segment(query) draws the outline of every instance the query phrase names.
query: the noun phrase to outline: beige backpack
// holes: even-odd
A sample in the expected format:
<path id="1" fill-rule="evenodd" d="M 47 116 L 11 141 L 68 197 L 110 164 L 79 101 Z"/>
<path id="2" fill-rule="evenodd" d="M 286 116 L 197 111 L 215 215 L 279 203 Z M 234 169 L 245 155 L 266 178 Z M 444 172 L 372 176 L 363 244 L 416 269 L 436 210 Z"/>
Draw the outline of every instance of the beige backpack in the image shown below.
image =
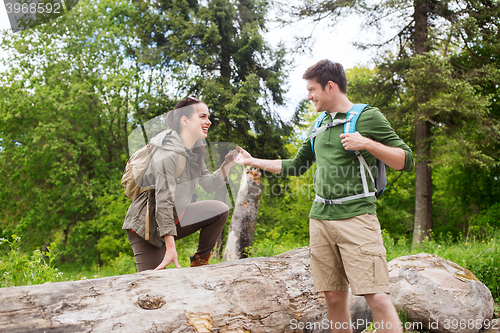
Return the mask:
<path id="1" fill-rule="evenodd" d="M 148 167 L 152 157 L 158 148 L 150 144 L 147 144 L 132 155 L 128 161 L 124 170 L 121 183 L 124 188 L 126 196 L 132 201 L 141 193 L 152 188 L 151 186 L 141 187 L 142 184 L 137 184 L 136 180 L 141 181 Z M 186 162 L 186 157 L 179 153 L 179 161 L 174 174 L 174 178 L 176 179 L 181 175 L 184 170 Z"/>
<path id="2" fill-rule="evenodd" d="M 124 188 L 126 196 L 132 201 L 140 194 L 145 191 L 150 190 L 153 186 L 141 187 L 142 184 L 137 184 L 136 180 L 141 182 L 146 171 L 150 163 L 152 157 L 158 148 L 148 143 L 147 145 L 135 152 L 128 161 L 124 170 L 121 183 Z M 186 158 L 183 154 L 178 154 L 179 158 L 179 162 L 174 173 L 174 178 L 177 179 L 184 171 L 186 163 Z M 149 233 L 150 229 L 149 216 L 149 196 L 148 194 L 145 228 L 145 240 L 149 240 L 150 236 Z"/>

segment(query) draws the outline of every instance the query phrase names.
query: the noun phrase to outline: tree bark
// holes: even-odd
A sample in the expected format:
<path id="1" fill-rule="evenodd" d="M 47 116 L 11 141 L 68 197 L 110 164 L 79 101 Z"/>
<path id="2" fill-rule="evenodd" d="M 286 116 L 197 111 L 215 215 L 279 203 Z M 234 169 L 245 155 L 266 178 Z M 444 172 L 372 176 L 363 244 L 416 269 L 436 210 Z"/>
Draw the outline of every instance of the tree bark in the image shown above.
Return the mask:
<path id="1" fill-rule="evenodd" d="M 415 23 L 414 42 L 414 50 L 416 55 L 421 55 L 429 51 L 427 40 L 428 34 L 428 9 L 429 11 L 427 0 L 414 0 L 414 19 Z"/>
<path id="2" fill-rule="evenodd" d="M 425 237 L 429 236 L 432 228 L 432 176 L 431 169 L 429 165 L 430 161 L 431 146 L 430 142 L 431 138 L 430 124 L 427 120 L 427 115 L 421 110 L 420 105 L 426 103 L 428 99 L 424 91 L 417 90 L 415 93 L 415 155 L 416 159 L 415 190 L 415 210 L 413 240 L 413 244 L 417 245 L 422 243 Z M 430 50 L 427 43 L 428 30 L 428 5 L 426 0 L 416 0 L 414 3 L 414 15 L 415 25 L 414 42 L 415 54 L 420 55 Z"/>
<path id="3" fill-rule="evenodd" d="M 258 214 L 261 195 L 261 189 L 260 172 L 247 167 L 244 171 L 230 224 L 228 234 L 228 238 L 224 255 L 224 260 L 234 260 L 247 257 L 246 250 L 253 245 L 253 239 L 255 231 Z"/>
<path id="4" fill-rule="evenodd" d="M 270 258 L 252 258 L 199 267 L 156 271 L 146 271 L 134 274 L 97 279 L 0 289 L 0 331 L 13 333 L 40 332 L 167 332 L 171 333 L 180 332 L 270 332 L 328 332 L 322 329 L 306 330 L 294 328 L 293 323 L 318 322 L 323 320 L 326 308 L 322 293 L 314 291 L 310 273 L 308 248 L 301 248 Z M 369 312 L 362 296 L 351 297 L 351 312 L 355 321 Z"/>
<path id="5" fill-rule="evenodd" d="M 417 246 L 422 243 L 425 238 L 430 236 L 433 221 L 432 220 L 432 176 L 431 169 L 429 165 L 430 150 L 431 146 L 429 141 L 431 136 L 429 123 L 426 119 L 422 119 L 417 122 L 415 135 L 416 139 L 415 155 L 416 159 L 415 192 L 416 196 L 415 213 L 413 240 L 413 244 Z"/>
<path id="6" fill-rule="evenodd" d="M 223 253 L 224 241 L 224 229 L 223 229 L 216 242 L 213 252 L 214 257 L 218 259 L 222 258 Z M 228 145 L 219 144 L 217 147 L 217 154 L 219 158 L 218 165 L 222 165 L 224 163 L 226 154 L 229 152 Z M 215 196 L 215 200 L 221 201 L 226 203 L 228 198 L 228 191 L 230 191 L 230 187 L 226 185 L 226 186 L 216 191 Z M 229 143 L 229 140 L 225 141 Z"/>

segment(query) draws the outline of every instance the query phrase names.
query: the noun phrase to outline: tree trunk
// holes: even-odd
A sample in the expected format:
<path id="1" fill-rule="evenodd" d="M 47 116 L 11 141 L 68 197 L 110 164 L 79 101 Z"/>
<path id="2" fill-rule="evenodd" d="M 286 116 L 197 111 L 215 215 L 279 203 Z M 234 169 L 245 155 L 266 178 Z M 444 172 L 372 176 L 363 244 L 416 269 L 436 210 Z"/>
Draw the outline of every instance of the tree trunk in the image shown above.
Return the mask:
<path id="1" fill-rule="evenodd" d="M 214 257 L 218 259 L 222 258 L 224 242 L 224 229 L 223 229 L 216 242 L 213 253 Z M 229 185 L 216 191 L 215 195 L 215 199 L 226 203 L 228 198 L 228 193 Z M 225 159 L 226 154 L 229 152 L 227 145 L 218 145 L 217 150 L 219 158 L 219 162 L 218 165 L 222 165 Z"/>
<path id="2" fill-rule="evenodd" d="M 305 330 L 296 328 L 298 323 L 324 323 L 325 303 L 322 293 L 314 292 L 309 267 L 308 248 L 301 248 L 270 258 L 252 258 L 201 267 L 142 272 L 134 274 L 97 279 L 0 289 L 0 331 L 13 333 L 40 332 L 169 332 L 270 332 L 328 332 L 323 329 Z M 351 297 L 351 313 L 355 322 L 368 313 L 364 297 Z M 361 318 L 366 322 L 371 318 Z"/>
<path id="3" fill-rule="evenodd" d="M 218 259 L 222 258 L 224 242 L 224 229 L 223 229 L 218 237 L 213 251 L 212 252 L 213 256 Z M 227 196 L 227 191 L 226 187 L 221 189 L 217 190 L 215 196 L 215 200 L 220 200 L 218 201 L 226 202 Z"/>
<path id="4" fill-rule="evenodd" d="M 258 214 L 261 195 L 261 187 L 260 172 L 247 167 L 244 171 L 234 209 L 228 234 L 228 238 L 224 256 L 224 260 L 234 260 L 247 257 L 246 249 L 253 245 L 253 240 Z"/>
<path id="5" fill-rule="evenodd" d="M 426 119 L 422 119 L 417 122 L 415 135 L 416 139 L 415 155 L 416 159 L 415 192 L 416 196 L 415 213 L 413 240 L 413 244 L 417 246 L 422 243 L 425 237 L 429 237 L 432 227 L 432 178 L 431 169 L 429 165 L 430 149 L 430 124 Z"/>
<path id="6" fill-rule="evenodd" d="M 415 151 L 416 163 L 415 186 L 415 210 L 413 240 L 413 244 L 417 245 L 422 243 L 423 239 L 430 234 L 432 227 L 432 177 L 430 164 L 431 136 L 430 125 L 427 120 L 427 116 L 418 106 L 428 101 L 426 94 L 422 91 L 416 91 L 415 100 Z M 416 0 L 414 3 L 414 11 L 415 29 L 414 40 L 415 54 L 421 55 L 429 50 L 427 43 L 428 15 L 428 8 L 427 1 L 423 0 Z"/>
<path id="7" fill-rule="evenodd" d="M 429 47 L 427 43 L 428 31 L 428 7 L 427 0 L 414 0 L 414 19 L 415 23 L 414 42 L 414 50 L 416 55 L 421 55 L 429 51 Z"/>

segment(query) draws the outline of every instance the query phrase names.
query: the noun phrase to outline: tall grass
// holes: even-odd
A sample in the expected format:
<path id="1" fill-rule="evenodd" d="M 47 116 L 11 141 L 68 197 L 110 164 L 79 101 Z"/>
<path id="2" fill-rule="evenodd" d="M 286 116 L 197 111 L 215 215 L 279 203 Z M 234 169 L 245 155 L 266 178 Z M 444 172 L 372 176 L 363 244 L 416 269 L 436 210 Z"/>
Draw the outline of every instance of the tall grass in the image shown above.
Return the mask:
<path id="1" fill-rule="evenodd" d="M 57 256 L 50 249 L 54 247 L 54 243 L 44 251 L 36 250 L 30 254 L 22 253 L 20 249 L 21 238 L 15 235 L 11 235 L 12 240 L 1 238 L 0 245 L 4 249 L 0 253 L 0 287 L 9 287 L 13 286 L 41 284 L 55 281 L 61 278 L 62 274 L 55 266 L 55 260 Z"/>

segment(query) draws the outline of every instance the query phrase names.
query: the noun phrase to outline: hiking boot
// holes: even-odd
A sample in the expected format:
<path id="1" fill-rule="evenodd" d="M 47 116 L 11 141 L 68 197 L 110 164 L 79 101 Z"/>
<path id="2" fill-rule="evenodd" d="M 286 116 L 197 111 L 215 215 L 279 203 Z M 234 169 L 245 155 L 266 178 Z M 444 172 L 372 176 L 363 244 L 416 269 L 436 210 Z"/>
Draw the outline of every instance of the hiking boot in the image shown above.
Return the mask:
<path id="1" fill-rule="evenodd" d="M 197 253 L 192 256 L 190 256 L 190 258 L 191 262 L 190 267 L 195 267 L 209 264 L 210 253 L 206 255 L 204 259 L 201 258 L 199 254 L 198 255 Z"/>

